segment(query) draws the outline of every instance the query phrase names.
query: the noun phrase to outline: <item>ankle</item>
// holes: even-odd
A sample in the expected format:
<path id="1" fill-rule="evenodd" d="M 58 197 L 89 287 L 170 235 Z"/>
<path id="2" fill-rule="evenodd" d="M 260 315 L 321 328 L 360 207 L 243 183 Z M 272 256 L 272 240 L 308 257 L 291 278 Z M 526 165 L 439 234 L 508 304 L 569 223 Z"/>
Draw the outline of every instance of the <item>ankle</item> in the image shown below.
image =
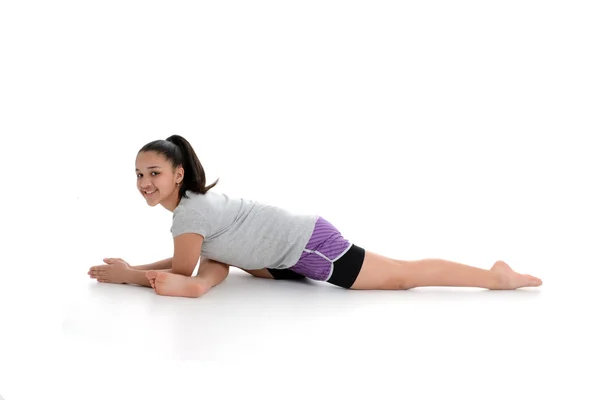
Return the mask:
<path id="1" fill-rule="evenodd" d="M 508 278 L 509 277 L 504 274 L 499 273 L 496 271 L 490 271 L 491 273 L 491 283 L 489 289 L 493 289 L 491 290 L 498 289 L 502 289 L 508 286 Z"/>
<path id="2" fill-rule="evenodd" d="M 194 295 L 195 293 L 196 297 L 199 297 L 205 294 L 209 291 L 210 287 L 209 287 L 202 283 L 198 282 L 194 284 Z"/>

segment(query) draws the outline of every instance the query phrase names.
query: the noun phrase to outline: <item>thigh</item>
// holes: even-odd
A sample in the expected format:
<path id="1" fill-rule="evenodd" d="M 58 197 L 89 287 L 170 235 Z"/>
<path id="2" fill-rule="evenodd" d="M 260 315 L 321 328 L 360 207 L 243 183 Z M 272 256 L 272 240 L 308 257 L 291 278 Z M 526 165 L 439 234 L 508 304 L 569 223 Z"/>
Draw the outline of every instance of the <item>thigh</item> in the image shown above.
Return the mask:
<path id="1" fill-rule="evenodd" d="M 247 270 L 242 268 L 237 267 L 241 270 L 255 277 L 261 278 L 272 279 L 274 278 L 267 268 L 251 270 Z"/>
<path id="2" fill-rule="evenodd" d="M 332 240 L 326 240 L 324 245 L 321 249 L 331 257 L 336 257 L 331 259 L 329 276 L 323 280 L 334 285 L 349 289 L 369 289 L 373 290 L 394 289 L 407 289 L 407 278 L 409 274 L 409 263 L 384 256 L 364 249 L 352 243 L 346 249 L 341 252 L 337 249 L 332 253 L 327 251 L 327 243 Z M 335 243 L 349 243 L 340 236 L 333 236 Z M 321 272 L 326 269 L 321 265 Z M 317 266 L 317 259 L 313 264 Z"/>
<path id="3" fill-rule="evenodd" d="M 365 251 L 364 259 L 357 277 L 350 289 L 395 290 L 409 288 L 406 283 L 406 278 L 408 274 L 408 264 L 403 261 L 391 258 L 369 251 Z"/>
<path id="4" fill-rule="evenodd" d="M 269 279 L 282 280 L 299 280 L 304 279 L 307 277 L 297 273 L 289 269 L 270 269 L 266 268 L 254 270 L 247 270 L 240 268 L 242 270 L 256 277 Z"/>

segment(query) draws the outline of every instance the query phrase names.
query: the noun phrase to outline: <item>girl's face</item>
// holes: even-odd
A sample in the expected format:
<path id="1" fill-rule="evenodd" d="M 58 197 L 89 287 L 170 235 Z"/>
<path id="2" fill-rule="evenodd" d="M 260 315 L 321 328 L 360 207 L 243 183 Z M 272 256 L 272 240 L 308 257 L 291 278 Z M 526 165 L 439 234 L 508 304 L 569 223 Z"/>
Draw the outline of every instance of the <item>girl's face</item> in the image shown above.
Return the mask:
<path id="1" fill-rule="evenodd" d="M 170 163 L 161 155 L 155 152 L 150 151 L 139 153 L 136 159 L 136 167 L 137 187 L 149 205 L 154 206 L 160 203 L 169 209 L 178 203 L 178 196 L 179 188 L 176 184 L 181 182 L 183 178 L 183 168 L 179 168 L 174 171 Z"/>

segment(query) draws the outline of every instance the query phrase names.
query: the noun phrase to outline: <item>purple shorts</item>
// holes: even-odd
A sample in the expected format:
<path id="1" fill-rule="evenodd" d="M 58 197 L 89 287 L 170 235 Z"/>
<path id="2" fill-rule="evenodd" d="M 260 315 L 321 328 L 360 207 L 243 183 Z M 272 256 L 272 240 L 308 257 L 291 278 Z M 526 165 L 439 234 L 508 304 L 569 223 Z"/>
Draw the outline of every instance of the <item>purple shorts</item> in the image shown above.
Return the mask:
<path id="1" fill-rule="evenodd" d="M 350 288 L 359 274 L 364 258 L 365 250 L 353 244 L 342 236 L 340 232 L 328 221 L 320 216 L 316 222 L 314 230 L 297 263 L 288 269 L 299 275 L 320 281 L 325 281 L 343 287 Z M 275 274 L 279 271 L 272 271 L 276 279 Z"/>

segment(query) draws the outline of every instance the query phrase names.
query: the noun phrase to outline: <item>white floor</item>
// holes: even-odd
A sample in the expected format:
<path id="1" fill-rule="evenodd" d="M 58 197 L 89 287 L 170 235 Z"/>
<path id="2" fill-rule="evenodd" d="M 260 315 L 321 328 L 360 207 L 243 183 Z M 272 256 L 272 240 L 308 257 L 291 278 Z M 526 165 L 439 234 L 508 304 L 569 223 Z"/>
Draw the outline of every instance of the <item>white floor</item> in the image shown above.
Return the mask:
<path id="1" fill-rule="evenodd" d="M 6 400 L 49 398 L 123 399 L 130 398 L 222 398 L 253 393 L 265 398 L 303 398 L 308 395 L 396 397 L 408 395 L 412 398 L 545 398 L 551 394 L 578 399 L 598 398 L 597 375 L 598 343 L 597 306 L 600 299 L 592 278 L 566 273 L 566 269 L 547 267 L 542 288 L 499 291 L 462 288 L 420 288 L 407 291 L 353 292 L 314 282 L 277 282 L 254 278 L 234 269 L 225 282 L 200 299 L 161 297 L 148 288 L 94 283 L 84 274 L 58 296 L 50 288 L 32 284 L 41 292 L 36 302 L 28 302 L 29 294 L 15 295 L 17 288 L 5 290 L 2 297 L 1 392 Z M 582 264 L 569 266 L 578 271 Z"/>

